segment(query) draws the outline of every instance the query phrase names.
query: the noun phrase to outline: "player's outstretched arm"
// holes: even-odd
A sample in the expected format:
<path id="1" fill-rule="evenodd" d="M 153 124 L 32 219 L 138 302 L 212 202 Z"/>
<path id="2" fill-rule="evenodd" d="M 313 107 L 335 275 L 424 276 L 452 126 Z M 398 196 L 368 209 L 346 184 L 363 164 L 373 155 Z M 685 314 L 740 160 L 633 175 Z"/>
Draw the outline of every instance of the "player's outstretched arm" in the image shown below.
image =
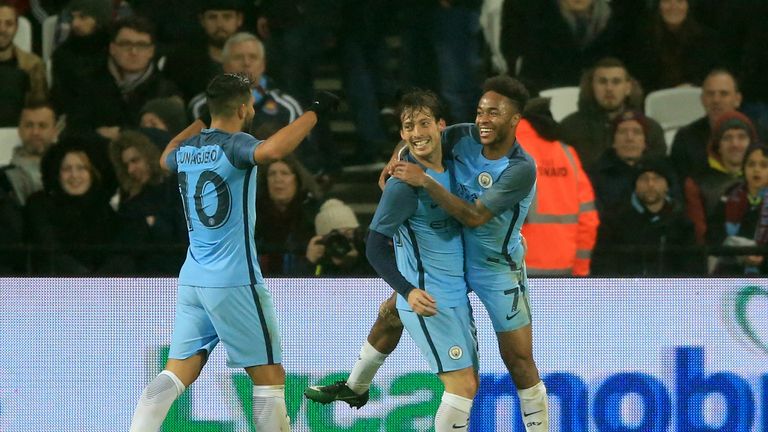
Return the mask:
<path id="1" fill-rule="evenodd" d="M 393 176 L 415 187 L 423 187 L 438 205 L 464 225 L 470 227 L 476 227 L 485 224 L 495 215 L 478 200 L 471 204 L 461 199 L 447 190 L 430 176 L 424 172 L 422 168 L 415 164 L 404 162 L 398 162 L 394 165 Z"/>
<path id="2" fill-rule="evenodd" d="M 167 158 L 182 142 L 191 137 L 200 134 L 203 128 L 207 127 L 205 123 L 199 119 L 197 119 L 178 134 L 168 143 L 161 156 L 159 162 L 162 169 L 168 171 L 169 169 L 166 163 Z"/>
<path id="3" fill-rule="evenodd" d="M 294 121 L 281 129 L 267 139 L 254 150 L 254 160 L 258 163 L 264 163 L 283 158 L 294 151 L 298 146 L 307 136 L 317 123 L 320 116 L 337 109 L 340 101 L 338 97 L 328 92 L 319 92 L 315 101 L 308 107 L 306 112 Z"/>

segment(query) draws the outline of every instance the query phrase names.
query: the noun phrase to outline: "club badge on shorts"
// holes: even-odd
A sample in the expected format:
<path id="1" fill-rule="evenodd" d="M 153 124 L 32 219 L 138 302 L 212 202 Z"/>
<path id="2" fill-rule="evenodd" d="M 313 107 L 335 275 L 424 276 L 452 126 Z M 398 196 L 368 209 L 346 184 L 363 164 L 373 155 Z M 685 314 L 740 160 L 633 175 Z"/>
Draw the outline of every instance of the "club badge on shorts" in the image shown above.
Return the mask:
<path id="1" fill-rule="evenodd" d="M 451 359 L 456 360 L 460 359 L 463 355 L 463 351 L 461 347 L 458 346 L 454 346 L 449 349 L 449 355 Z"/>
<path id="2" fill-rule="evenodd" d="M 478 175 L 477 180 L 479 184 L 482 188 L 487 189 L 491 187 L 493 183 L 493 179 L 490 173 L 486 172 L 482 172 Z"/>

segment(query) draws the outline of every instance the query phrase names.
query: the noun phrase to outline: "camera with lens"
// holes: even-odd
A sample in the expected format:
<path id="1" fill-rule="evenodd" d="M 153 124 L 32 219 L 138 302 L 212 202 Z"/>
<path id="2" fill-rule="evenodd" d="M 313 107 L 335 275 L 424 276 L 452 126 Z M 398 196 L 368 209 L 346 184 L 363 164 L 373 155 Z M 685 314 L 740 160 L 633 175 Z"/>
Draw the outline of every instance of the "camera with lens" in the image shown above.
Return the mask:
<path id="1" fill-rule="evenodd" d="M 322 238 L 321 242 L 325 247 L 325 253 L 328 257 L 341 258 L 348 254 L 352 250 L 353 244 L 344 234 L 337 230 L 332 230 Z"/>
<path id="2" fill-rule="evenodd" d="M 344 258 L 352 249 L 356 249 L 359 251 L 365 251 L 365 234 L 363 230 L 357 227 L 352 234 L 352 239 L 339 230 L 332 230 L 321 239 L 320 244 L 325 245 L 325 256 L 332 258 Z"/>

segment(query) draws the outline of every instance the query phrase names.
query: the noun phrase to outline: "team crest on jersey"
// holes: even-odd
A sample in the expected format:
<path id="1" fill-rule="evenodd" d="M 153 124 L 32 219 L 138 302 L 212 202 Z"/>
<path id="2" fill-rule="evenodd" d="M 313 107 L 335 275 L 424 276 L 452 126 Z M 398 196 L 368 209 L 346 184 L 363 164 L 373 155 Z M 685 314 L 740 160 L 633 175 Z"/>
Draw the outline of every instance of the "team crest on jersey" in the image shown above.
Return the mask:
<path id="1" fill-rule="evenodd" d="M 491 187 L 493 183 L 493 179 L 490 173 L 486 172 L 483 172 L 478 175 L 477 180 L 479 184 L 482 188 L 487 189 Z"/>
<path id="2" fill-rule="evenodd" d="M 451 359 L 456 360 L 460 359 L 463 355 L 463 351 L 461 347 L 458 346 L 454 346 L 449 349 L 449 355 Z"/>
<path id="3" fill-rule="evenodd" d="M 269 101 L 266 101 L 262 108 L 262 111 L 266 113 L 266 114 L 273 115 L 277 114 L 278 110 L 278 106 L 276 102 L 272 100 L 267 100 Z"/>

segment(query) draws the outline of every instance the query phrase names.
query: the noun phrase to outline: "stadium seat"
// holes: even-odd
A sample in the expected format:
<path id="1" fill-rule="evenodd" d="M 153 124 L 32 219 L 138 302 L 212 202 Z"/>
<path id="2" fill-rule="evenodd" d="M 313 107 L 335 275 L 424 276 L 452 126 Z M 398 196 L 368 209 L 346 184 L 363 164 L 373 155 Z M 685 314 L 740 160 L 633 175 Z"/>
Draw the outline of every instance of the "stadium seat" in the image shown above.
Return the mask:
<path id="1" fill-rule="evenodd" d="M 42 25 L 42 58 L 45 62 L 49 62 L 55 48 L 54 44 L 55 40 L 56 29 L 58 21 L 58 15 L 52 15 L 45 19 Z"/>
<path id="2" fill-rule="evenodd" d="M 645 114 L 659 122 L 665 132 L 665 136 L 668 147 L 670 146 L 678 129 L 705 115 L 705 112 L 700 99 L 701 93 L 701 87 L 677 87 L 675 88 L 663 89 L 652 92 L 647 95 L 645 101 Z"/>
<path id="3" fill-rule="evenodd" d="M 30 21 L 24 16 L 18 16 L 18 29 L 13 41 L 15 45 L 16 45 L 24 51 L 31 52 L 33 43 L 32 34 L 32 29 Z"/>
<path id="4" fill-rule="evenodd" d="M 550 108 L 554 119 L 559 122 L 568 115 L 578 110 L 579 86 L 574 86 L 572 87 L 562 87 L 543 90 L 538 94 L 542 97 L 546 97 L 551 99 Z"/>
<path id="5" fill-rule="evenodd" d="M 4 128 L 0 128 L 0 166 L 6 166 L 10 161 L 13 153 L 13 149 L 19 145 L 19 141 L 18 132 L 16 127 L 6 127 Z"/>

